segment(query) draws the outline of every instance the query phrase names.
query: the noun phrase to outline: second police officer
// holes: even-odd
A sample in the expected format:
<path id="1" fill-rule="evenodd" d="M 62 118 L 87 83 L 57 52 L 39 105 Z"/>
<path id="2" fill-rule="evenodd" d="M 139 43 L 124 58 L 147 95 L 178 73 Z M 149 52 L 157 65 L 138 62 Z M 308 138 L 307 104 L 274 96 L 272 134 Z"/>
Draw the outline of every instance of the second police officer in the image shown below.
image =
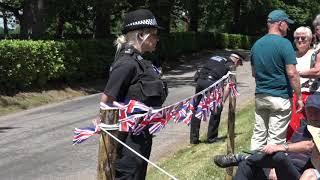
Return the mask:
<path id="1" fill-rule="evenodd" d="M 228 57 L 216 56 L 211 57 L 209 60 L 198 69 L 195 75 L 196 88 L 195 91 L 197 93 L 205 89 L 227 74 L 228 71 L 233 67 L 237 67 L 238 65 L 242 65 L 242 61 L 244 60 L 244 56 L 236 52 L 232 52 Z M 218 129 L 220 121 L 222 109 L 222 106 L 218 106 L 216 112 L 211 110 L 211 114 L 209 122 L 207 134 L 207 138 L 206 143 L 213 143 L 217 141 L 218 133 Z M 194 114 L 191 121 L 190 140 L 190 144 L 196 144 L 200 143 L 199 137 L 199 133 L 201 120 L 196 118 Z M 195 107 L 198 105 L 202 97 L 201 95 L 196 99 Z M 229 93 L 229 88 L 225 88 L 225 99 Z"/>

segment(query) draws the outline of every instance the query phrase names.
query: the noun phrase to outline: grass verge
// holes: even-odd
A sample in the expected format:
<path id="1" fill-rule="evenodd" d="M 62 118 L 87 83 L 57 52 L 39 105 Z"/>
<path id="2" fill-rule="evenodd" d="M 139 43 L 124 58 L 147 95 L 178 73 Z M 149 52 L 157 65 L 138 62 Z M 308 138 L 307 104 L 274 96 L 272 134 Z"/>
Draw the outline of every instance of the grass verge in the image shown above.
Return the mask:
<path id="1" fill-rule="evenodd" d="M 107 80 L 99 79 L 98 80 L 94 80 L 90 82 L 80 83 L 72 85 L 67 85 L 63 83 L 53 83 L 42 89 L 31 89 L 27 91 L 18 93 L 11 96 L 5 95 L 0 94 L 0 116 L 28 109 L 47 104 L 52 103 L 59 102 L 71 99 L 78 97 L 96 93 L 102 92 Z"/>
<path id="2" fill-rule="evenodd" d="M 179 151 L 172 156 L 157 163 L 161 167 L 179 179 L 197 180 L 199 179 L 204 180 L 221 179 L 225 179 L 225 169 L 220 168 L 215 165 L 214 164 L 212 159 L 214 155 L 222 154 L 226 153 L 226 146 L 227 125 L 227 121 L 222 121 L 219 134 L 222 137 L 222 141 L 216 143 L 210 144 L 206 144 L 202 143 L 198 145 L 193 145 Z M 235 143 L 235 152 L 239 152 L 243 150 L 248 150 L 249 148 L 253 125 L 254 119 L 254 105 L 252 101 L 246 105 L 241 110 L 236 113 L 236 121 L 235 130 L 236 134 Z M 156 180 L 169 179 L 168 177 L 159 171 L 152 167 L 148 169 L 147 180 Z M 204 136 L 201 138 L 204 139 Z"/>
<path id="3" fill-rule="evenodd" d="M 28 109 L 42 105 L 50 103 L 58 102 L 66 100 L 85 95 L 87 95 L 88 94 L 84 91 L 75 90 L 70 88 L 64 88 L 66 89 L 56 90 L 51 90 L 39 92 L 29 92 L 19 93 L 14 96 L 7 96 L 1 95 L 0 98 L 0 116 L 19 111 Z"/>

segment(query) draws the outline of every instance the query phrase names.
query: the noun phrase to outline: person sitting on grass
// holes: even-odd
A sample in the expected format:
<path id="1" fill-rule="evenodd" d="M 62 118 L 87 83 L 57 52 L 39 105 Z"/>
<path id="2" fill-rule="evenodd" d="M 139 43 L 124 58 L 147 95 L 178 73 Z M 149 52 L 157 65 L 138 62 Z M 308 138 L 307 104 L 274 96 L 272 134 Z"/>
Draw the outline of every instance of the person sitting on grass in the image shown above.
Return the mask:
<path id="1" fill-rule="evenodd" d="M 311 135 L 308 130 L 310 126 L 320 128 L 320 92 L 317 92 L 309 96 L 307 100 L 305 108 L 306 114 L 306 118 L 305 124 L 300 127 L 293 135 L 290 142 L 278 145 L 268 144 L 260 151 L 256 151 L 249 155 L 245 154 L 240 154 L 218 155 L 214 157 L 214 163 L 218 166 L 224 168 L 232 166 L 238 166 L 238 168 L 234 178 L 235 180 L 240 179 L 242 180 L 247 179 L 268 179 L 272 177 L 271 179 L 277 179 L 284 180 L 282 179 L 298 180 L 303 172 L 307 169 L 304 176 L 311 176 L 316 179 L 320 179 L 319 168 L 317 164 L 318 161 L 312 160 L 316 157 L 319 157 L 319 153 L 315 146 Z M 265 168 L 275 168 L 275 174 L 265 172 Z M 315 168 L 318 170 L 312 169 L 308 168 Z M 312 151 L 317 152 L 312 154 Z"/>

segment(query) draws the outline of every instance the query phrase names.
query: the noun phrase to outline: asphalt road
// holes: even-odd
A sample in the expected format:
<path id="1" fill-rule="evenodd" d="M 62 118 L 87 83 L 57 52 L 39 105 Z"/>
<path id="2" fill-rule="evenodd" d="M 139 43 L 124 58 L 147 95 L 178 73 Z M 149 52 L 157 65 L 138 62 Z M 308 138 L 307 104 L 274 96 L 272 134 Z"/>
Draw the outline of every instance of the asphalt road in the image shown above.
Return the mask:
<path id="1" fill-rule="evenodd" d="M 37 180 L 41 179 L 50 180 L 61 180 L 65 179 L 72 180 L 86 180 L 95 179 L 96 175 L 97 160 L 98 138 L 94 137 L 79 145 L 73 146 L 72 141 L 73 129 L 76 127 L 84 127 L 89 125 L 91 120 L 97 115 L 99 107 L 99 103 L 100 94 L 90 95 L 73 100 L 41 107 L 6 116 L 0 118 L 0 180 Z M 170 104 L 190 96 L 194 93 L 193 80 L 193 75 L 195 71 L 195 67 L 202 62 L 206 57 L 195 58 L 190 62 L 186 64 L 181 64 L 172 70 L 168 71 L 165 76 L 169 83 L 169 95 L 165 104 Z M 184 124 L 177 124 L 171 123 L 155 137 L 151 156 L 151 160 L 156 161 L 173 153 L 183 147 L 187 146 L 189 139 L 189 127 Z M 238 68 L 237 75 L 240 95 L 237 101 L 238 107 L 253 99 L 254 89 L 254 80 L 250 77 L 251 72 L 249 63 L 247 61 L 244 65 Z M 221 51 L 214 53 L 225 53 Z M 206 123 L 202 123 L 206 127 Z"/>

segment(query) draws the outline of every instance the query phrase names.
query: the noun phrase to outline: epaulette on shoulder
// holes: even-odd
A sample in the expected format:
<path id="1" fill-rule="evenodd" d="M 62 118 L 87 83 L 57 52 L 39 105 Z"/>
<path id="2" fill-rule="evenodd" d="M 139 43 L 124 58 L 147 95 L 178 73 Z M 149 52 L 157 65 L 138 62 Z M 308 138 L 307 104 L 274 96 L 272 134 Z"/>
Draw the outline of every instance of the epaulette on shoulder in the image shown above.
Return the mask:
<path id="1" fill-rule="evenodd" d="M 129 48 L 127 49 L 125 49 L 124 52 L 125 54 L 129 54 L 132 55 L 133 53 L 133 49 Z"/>

